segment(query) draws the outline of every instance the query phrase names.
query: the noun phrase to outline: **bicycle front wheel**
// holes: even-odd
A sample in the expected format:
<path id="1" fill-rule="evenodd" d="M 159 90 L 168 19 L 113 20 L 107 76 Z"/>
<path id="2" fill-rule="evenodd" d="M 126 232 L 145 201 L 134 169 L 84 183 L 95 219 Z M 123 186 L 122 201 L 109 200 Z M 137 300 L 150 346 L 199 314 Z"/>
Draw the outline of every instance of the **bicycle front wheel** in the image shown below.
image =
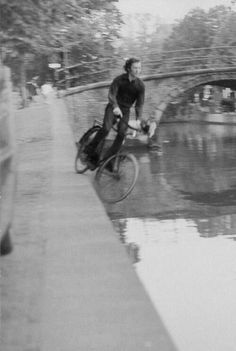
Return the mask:
<path id="1" fill-rule="evenodd" d="M 93 126 L 95 127 L 91 127 L 82 137 L 79 141 L 77 145 L 77 153 L 75 159 L 75 169 L 76 173 L 82 174 L 83 173 L 89 169 L 89 168 L 86 162 L 87 155 L 84 152 L 85 148 L 93 139 L 100 128 L 100 126 Z"/>
<path id="2" fill-rule="evenodd" d="M 96 189 L 100 197 L 104 202 L 109 203 L 115 203 L 124 200 L 130 193 L 134 187 L 138 176 L 139 168 L 136 158 L 132 154 L 121 153 L 112 156 L 105 161 L 97 171 L 95 178 L 95 183 Z"/>

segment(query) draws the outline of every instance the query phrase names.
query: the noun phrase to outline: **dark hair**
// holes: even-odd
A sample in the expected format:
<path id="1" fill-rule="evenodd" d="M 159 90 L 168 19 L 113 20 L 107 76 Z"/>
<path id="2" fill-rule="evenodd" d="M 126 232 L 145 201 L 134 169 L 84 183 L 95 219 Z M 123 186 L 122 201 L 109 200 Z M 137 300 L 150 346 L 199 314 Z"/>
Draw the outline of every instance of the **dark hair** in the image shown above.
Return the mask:
<path id="1" fill-rule="evenodd" d="M 141 62 L 140 61 L 140 59 L 132 57 L 132 58 L 127 59 L 124 66 L 124 70 L 128 73 L 133 63 Z"/>

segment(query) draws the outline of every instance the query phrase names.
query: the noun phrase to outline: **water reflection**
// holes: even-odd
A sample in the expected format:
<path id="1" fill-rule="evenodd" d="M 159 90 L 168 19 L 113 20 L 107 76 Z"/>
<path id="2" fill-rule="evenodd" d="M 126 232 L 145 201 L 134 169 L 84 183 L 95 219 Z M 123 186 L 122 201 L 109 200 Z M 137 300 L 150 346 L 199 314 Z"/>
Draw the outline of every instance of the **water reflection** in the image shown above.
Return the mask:
<path id="1" fill-rule="evenodd" d="M 140 173 L 137 184 L 131 195 L 126 201 L 109 208 L 108 211 L 112 218 L 137 217 L 154 217 L 158 219 L 171 218 L 204 218 L 236 213 L 236 126 L 184 124 L 178 125 L 173 125 L 162 126 L 160 136 L 162 143 L 162 154 L 151 153 L 144 150 L 136 153 L 140 166 Z"/>
<path id="2" fill-rule="evenodd" d="M 122 236 L 126 246 L 135 245 L 137 259 L 135 263 L 136 271 L 161 316 L 175 343 L 180 351 L 190 351 L 209 350 L 220 351 L 224 350 L 231 351 L 235 350 L 236 335 L 233 331 L 236 326 L 236 301 L 235 297 L 236 291 L 236 245 L 231 239 L 236 239 L 236 232 L 232 230 L 229 216 L 224 216 L 217 221 L 222 221 L 229 230 L 226 234 L 218 231 L 217 223 L 212 227 L 211 219 L 200 220 L 197 226 L 195 220 L 182 218 L 158 220 L 151 218 L 132 218 L 120 220 L 114 220 L 114 225 L 117 230 L 121 229 L 120 224 L 122 222 Z M 204 227 L 204 233 L 214 227 L 218 235 L 214 237 L 199 236 L 199 226 Z"/>
<path id="3" fill-rule="evenodd" d="M 154 218 L 133 218 L 119 219 L 113 220 L 113 222 L 115 229 L 119 235 L 122 243 L 126 244 L 137 243 L 137 237 L 140 238 L 140 231 L 144 236 L 145 232 L 147 236 L 153 235 L 157 237 L 157 228 L 162 231 L 158 235 L 165 236 L 170 233 L 175 234 L 179 232 L 183 232 L 187 231 L 191 232 L 193 231 L 199 235 L 199 237 L 208 238 L 214 237 L 222 235 L 226 238 L 236 240 L 236 215 L 224 215 L 226 216 L 213 217 L 202 219 L 201 218 L 192 220 L 181 219 L 167 220 L 158 220 Z M 132 237 L 136 240 L 130 241 L 130 233 L 133 232 Z M 136 238 L 134 234 L 136 230 L 137 234 Z"/>
<path id="4" fill-rule="evenodd" d="M 236 214 L 236 127 L 215 125 L 181 125 L 162 126 L 161 137 L 163 148 L 162 154 L 149 153 L 144 150 L 136 153 L 140 166 L 140 174 L 137 185 L 131 195 L 123 202 L 107 208 L 116 230 L 131 256 L 139 276 L 180 351 L 221 350 L 235 351 L 236 335 L 232 332 L 236 326 Z"/>

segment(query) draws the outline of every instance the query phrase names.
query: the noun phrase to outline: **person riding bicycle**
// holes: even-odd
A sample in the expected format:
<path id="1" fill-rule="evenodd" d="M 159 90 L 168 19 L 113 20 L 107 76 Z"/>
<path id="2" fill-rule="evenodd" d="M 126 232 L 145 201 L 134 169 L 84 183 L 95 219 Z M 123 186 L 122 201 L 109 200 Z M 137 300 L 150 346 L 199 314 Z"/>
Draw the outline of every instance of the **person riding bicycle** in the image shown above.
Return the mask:
<path id="1" fill-rule="evenodd" d="M 125 62 L 124 69 L 126 72 L 116 77 L 112 82 L 109 89 L 108 98 L 109 101 L 105 109 L 105 110 L 102 128 L 98 131 L 96 135 L 89 145 L 86 147 L 85 152 L 88 156 L 87 160 L 90 165 L 95 168 L 100 156 L 96 153 L 96 149 L 101 141 L 108 135 L 113 125 L 117 122 L 117 118 L 119 117 L 117 134 L 112 145 L 107 151 L 104 158 L 108 158 L 119 151 L 122 145 L 128 127 L 128 123 L 130 115 L 130 109 L 135 102 L 135 109 L 136 119 L 141 119 L 142 115 L 145 95 L 145 86 L 143 82 L 139 77 L 141 70 L 141 61 L 137 58 L 130 58 Z"/>

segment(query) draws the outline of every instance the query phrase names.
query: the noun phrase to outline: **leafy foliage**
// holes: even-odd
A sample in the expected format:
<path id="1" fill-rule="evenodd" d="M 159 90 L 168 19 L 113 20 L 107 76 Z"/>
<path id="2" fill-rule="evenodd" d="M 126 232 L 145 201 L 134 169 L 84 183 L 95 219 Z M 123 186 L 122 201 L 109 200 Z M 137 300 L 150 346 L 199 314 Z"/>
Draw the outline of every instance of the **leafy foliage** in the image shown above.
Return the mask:
<path id="1" fill-rule="evenodd" d="M 136 56 L 142 59 L 143 65 L 143 72 L 144 74 L 148 73 L 148 67 L 152 60 L 157 60 L 157 56 L 161 53 L 163 44 L 170 34 L 172 26 L 168 24 L 163 23 L 160 17 L 158 16 L 147 13 L 142 14 L 138 14 L 128 15 L 124 17 L 124 25 L 121 32 L 120 42 L 117 51 L 119 51 L 120 55 L 124 57 Z"/>
<path id="2" fill-rule="evenodd" d="M 105 47 L 108 50 L 112 50 L 110 43 L 113 37 L 117 36 L 118 27 L 121 22 L 118 11 L 114 4 L 115 0 L 26 0 L 22 1 L 16 0 L 1 0 L 0 5 L 0 40 L 6 54 L 6 61 L 13 69 L 13 75 L 17 78 L 20 73 L 17 67 L 24 64 L 28 73 L 28 78 L 33 75 L 42 74 L 37 68 L 35 72 L 26 68 L 30 62 L 31 67 L 41 66 L 45 72 L 47 64 L 45 66 L 45 56 L 48 61 L 59 60 L 64 60 L 62 53 L 66 51 L 70 52 L 69 58 L 71 63 L 77 62 L 84 55 L 96 55 L 103 56 Z"/>
<path id="3" fill-rule="evenodd" d="M 231 11 L 228 7 L 222 5 L 212 8 L 207 12 L 199 8 L 196 8 L 192 10 L 180 21 L 173 26 L 172 32 L 167 41 L 163 47 L 164 50 L 176 50 L 192 48 L 199 48 L 208 47 L 212 46 L 215 42 L 216 37 L 224 26 L 227 19 L 230 15 Z"/>

